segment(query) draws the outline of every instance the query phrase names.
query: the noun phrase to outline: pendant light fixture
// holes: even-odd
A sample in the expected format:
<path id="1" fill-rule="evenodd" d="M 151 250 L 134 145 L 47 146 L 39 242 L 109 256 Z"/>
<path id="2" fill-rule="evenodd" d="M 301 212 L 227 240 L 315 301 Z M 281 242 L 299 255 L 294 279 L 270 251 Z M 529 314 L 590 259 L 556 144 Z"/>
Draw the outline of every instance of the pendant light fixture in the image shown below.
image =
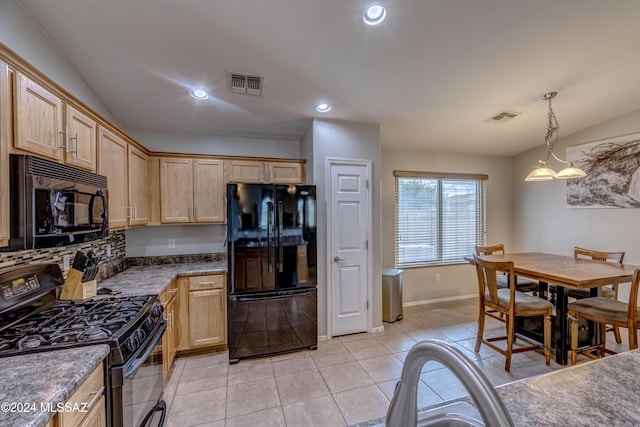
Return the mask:
<path id="1" fill-rule="evenodd" d="M 558 122 L 552 108 L 551 101 L 557 94 L 557 92 L 550 92 L 543 95 L 541 99 L 548 100 L 549 104 L 548 119 L 548 125 L 546 129 L 545 142 L 547 149 L 547 154 L 545 160 L 538 160 L 539 165 L 533 169 L 525 179 L 525 181 L 543 181 L 550 180 L 554 178 L 561 179 L 580 178 L 587 175 L 584 171 L 574 166 L 571 162 L 563 160 L 554 153 L 553 148 L 559 137 L 559 127 Z M 556 173 L 553 169 L 549 168 L 546 163 L 551 156 L 558 161 L 568 166 Z"/>

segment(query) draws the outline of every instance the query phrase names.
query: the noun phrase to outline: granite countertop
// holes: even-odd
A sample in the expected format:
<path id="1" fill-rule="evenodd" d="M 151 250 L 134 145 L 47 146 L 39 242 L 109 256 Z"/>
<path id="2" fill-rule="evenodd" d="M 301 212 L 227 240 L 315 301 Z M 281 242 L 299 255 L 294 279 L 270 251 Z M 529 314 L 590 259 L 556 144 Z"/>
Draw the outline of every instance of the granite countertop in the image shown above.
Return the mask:
<path id="1" fill-rule="evenodd" d="M 640 350 L 633 350 L 604 358 L 578 364 L 564 369 L 502 385 L 496 388 L 516 427 L 537 426 L 577 427 L 605 426 L 609 427 L 636 426 L 640 425 L 640 395 L 637 391 L 637 383 L 640 376 Z M 461 401 L 475 405 L 469 395 L 420 409 L 420 413 L 442 406 Z M 352 427 L 367 427 L 383 425 L 385 417 L 356 424 Z"/>
<path id="2" fill-rule="evenodd" d="M 640 395 L 637 391 L 637 384 L 640 377 L 640 350 L 635 350 L 576 365 L 559 371 L 504 385 L 497 389 L 516 426 L 542 425 L 547 426 L 635 426 L 640 425 Z"/>
<path id="3" fill-rule="evenodd" d="M 177 276 L 185 276 L 202 275 L 227 272 L 227 260 L 222 261 L 202 262 L 135 266 L 130 267 L 126 270 L 98 283 L 98 287 L 103 287 L 108 288 L 114 291 L 120 291 L 120 296 L 159 295 Z"/>
<path id="4" fill-rule="evenodd" d="M 67 401 L 76 390 L 105 358 L 109 352 L 109 345 L 95 345 L 8 357 L 0 359 L 0 406 L 0 426 L 46 426 L 49 420 L 53 417 L 54 413 L 46 410 Z M 8 410 L 12 403 L 14 411 Z"/>

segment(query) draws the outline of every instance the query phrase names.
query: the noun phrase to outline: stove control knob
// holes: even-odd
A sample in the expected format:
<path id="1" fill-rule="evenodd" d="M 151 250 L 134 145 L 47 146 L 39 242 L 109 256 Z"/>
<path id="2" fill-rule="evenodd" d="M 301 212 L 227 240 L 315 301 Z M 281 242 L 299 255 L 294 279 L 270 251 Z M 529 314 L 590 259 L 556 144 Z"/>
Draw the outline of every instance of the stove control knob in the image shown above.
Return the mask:
<path id="1" fill-rule="evenodd" d="M 136 339 L 135 334 L 134 334 L 127 340 L 126 344 L 128 349 L 133 352 L 134 351 L 138 348 L 137 340 Z"/>
<path id="2" fill-rule="evenodd" d="M 163 306 L 159 304 L 155 306 L 153 310 L 152 315 L 155 321 L 159 320 L 162 316 L 163 310 Z"/>
<path id="3" fill-rule="evenodd" d="M 146 337 L 146 335 L 145 331 L 141 328 L 139 329 L 138 329 L 136 333 L 139 340 L 139 342 L 141 345 L 144 341 Z"/>
<path id="4" fill-rule="evenodd" d="M 151 330 L 158 319 L 154 319 L 153 317 L 147 317 L 147 319 L 145 321 L 145 327 L 149 330 Z"/>

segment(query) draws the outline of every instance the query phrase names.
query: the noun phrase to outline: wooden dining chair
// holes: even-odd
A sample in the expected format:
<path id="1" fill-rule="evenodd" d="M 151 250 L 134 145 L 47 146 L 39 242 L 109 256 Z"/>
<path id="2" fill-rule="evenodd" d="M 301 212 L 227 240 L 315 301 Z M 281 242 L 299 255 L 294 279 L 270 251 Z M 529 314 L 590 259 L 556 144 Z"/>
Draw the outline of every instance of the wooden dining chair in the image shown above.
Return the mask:
<path id="1" fill-rule="evenodd" d="M 475 352 L 479 352 L 480 348 L 483 343 L 498 352 L 506 356 L 505 370 L 510 371 L 512 353 L 539 349 L 540 345 L 527 341 L 531 345 L 517 348 L 512 348 L 516 339 L 515 330 L 516 317 L 525 317 L 544 316 L 544 349 L 546 364 L 549 365 L 551 354 L 551 321 L 553 306 L 546 300 L 516 290 L 513 262 L 494 262 L 484 261 L 476 255 L 474 257 L 477 273 L 480 309 L 478 319 L 478 330 L 475 348 Z M 485 337 L 484 332 L 485 319 L 487 316 L 506 323 L 507 336 Z M 497 278 L 500 273 L 507 273 L 509 280 L 509 288 L 499 288 Z M 500 340 L 506 340 L 506 349 L 497 346 L 494 342 Z M 504 318 L 497 316 L 494 312 L 500 313 Z"/>
<path id="2" fill-rule="evenodd" d="M 574 260 L 585 259 L 589 259 L 593 261 L 604 262 L 614 262 L 622 265 L 624 259 L 625 253 L 624 251 L 614 252 L 607 252 L 588 249 L 578 247 L 574 247 Z M 606 298 L 617 299 L 618 297 L 618 284 L 614 284 L 610 286 L 603 286 L 601 289 L 601 296 Z M 590 290 L 586 289 L 572 289 L 567 292 L 569 297 L 578 299 L 589 298 L 590 296 Z M 622 341 L 619 327 L 615 326 L 610 329 L 614 332 L 615 340 L 619 345 Z"/>
<path id="3" fill-rule="evenodd" d="M 629 348 L 632 350 L 638 348 L 637 331 L 640 327 L 638 316 L 638 290 L 640 282 L 640 269 L 635 269 L 633 276 L 629 299 L 627 303 L 614 299 L 602 297 L 591 297 L 577 300 L 568 304 L 568 312 L 570 323 L 571 349 L 571 363 L 576 364 L 578 352 L 592 358 L 604 357 L 606 353 L 615 354 L 616 352 L 606 348 L 606 325 L 612 325 L 628 329 Z M 600 354 L 592 354 L 593 347 L 578 348 L 578 337 L 579 333 L 578 322 L 579 317 L 585 319 L 601 323 L 601 343 L 597 348 Z"/>
<path id="4" fill-rule="evenodd" d="M 538 287 L 538 282 L 534 280 L 518 277 L 516 275 L 516 289 L 522 292 L 531 292 L 535 295 L 537 295 Z M 504 244 L 495 244 L 497 245 L 481 246 L 475 246 L 476 255 L 484 255 L 505 254 Z M 509 275 L 498 275 L 498 286 L 502 288 L 508 288 L 509 284 Z"/>

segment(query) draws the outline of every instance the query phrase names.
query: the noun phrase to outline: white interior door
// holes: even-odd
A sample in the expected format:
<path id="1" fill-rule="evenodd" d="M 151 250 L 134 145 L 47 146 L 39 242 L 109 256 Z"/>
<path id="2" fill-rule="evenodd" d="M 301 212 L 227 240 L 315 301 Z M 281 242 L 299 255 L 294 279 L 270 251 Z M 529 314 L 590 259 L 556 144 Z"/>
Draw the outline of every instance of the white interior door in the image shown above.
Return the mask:
<path id="1" fill-rule="evenodd" d="M 368 274 L 367 235 L 369 216 L 369 198 L 367 181 L 368 175 L 368 166 L 360 164 L 330 163 L 330 188 L 331 242 L 329 250 L 329 260 L 331 266 L 331 330 L 333 336 L 367 331 L 368 309 Z"/>

